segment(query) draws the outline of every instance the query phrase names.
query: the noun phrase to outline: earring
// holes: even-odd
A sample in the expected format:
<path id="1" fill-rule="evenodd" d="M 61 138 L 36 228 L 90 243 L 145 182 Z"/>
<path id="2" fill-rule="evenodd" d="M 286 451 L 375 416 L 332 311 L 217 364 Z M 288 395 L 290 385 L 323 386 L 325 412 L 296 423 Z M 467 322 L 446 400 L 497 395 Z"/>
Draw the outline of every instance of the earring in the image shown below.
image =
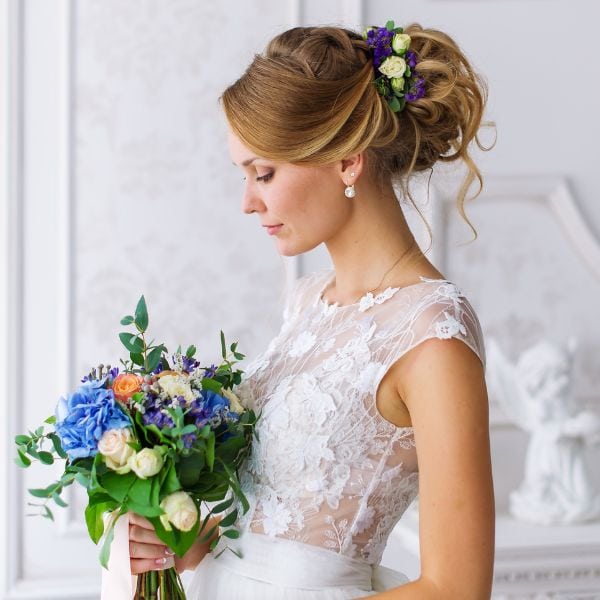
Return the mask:
<path id="1" fill-rule="evenodd" d="M 354 185 L 353 184 L 351 185 L 347 185 L 345 189 L 345 195 L 347 198 L 351 198 L 355 197 L 356 193 Z"/>
<path id="2" fill-rule="evenodd" d="M 356 193 L 355 189 L 354 184 L 350 185 L 347 185 L 345 189 L 345 195 L 347 198 L 351 198 L 355 197 Z M 355 172 L 351 172 L 351 177 L 355 177 Z"/>

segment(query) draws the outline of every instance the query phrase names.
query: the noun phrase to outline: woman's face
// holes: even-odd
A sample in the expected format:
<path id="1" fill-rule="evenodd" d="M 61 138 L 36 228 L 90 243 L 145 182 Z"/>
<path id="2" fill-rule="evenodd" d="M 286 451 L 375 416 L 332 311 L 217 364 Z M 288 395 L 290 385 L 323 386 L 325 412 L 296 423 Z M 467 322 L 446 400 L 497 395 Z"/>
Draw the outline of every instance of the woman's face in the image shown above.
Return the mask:
<path id="1" fill-rule="evenodd" d="M 344 196 L 344 184 L 339 165 L 331 165 L 312 167 L 270 160 L 258 157 L 242 143 L 230 129 L 229 134 L 229 150 L 232 161 L 244 172 L 244 190 L 241 207 L 246 214 L 257 213 L 260 225 L 264 228 L 265 234 L 274 237 L 279 253 L 284 256 L 294 256 L 310 250 L 334 237 L 347 221 L 351 213 L 352 202 Z"/>

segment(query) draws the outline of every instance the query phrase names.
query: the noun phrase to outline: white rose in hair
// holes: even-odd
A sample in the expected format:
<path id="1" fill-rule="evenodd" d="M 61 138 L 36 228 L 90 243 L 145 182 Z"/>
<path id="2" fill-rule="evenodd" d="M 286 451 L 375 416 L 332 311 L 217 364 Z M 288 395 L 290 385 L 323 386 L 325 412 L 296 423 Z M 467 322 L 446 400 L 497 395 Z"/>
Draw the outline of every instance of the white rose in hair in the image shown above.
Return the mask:
<path id="1" fill-rule="evenodd" d="M 115 471 L 120 474 L 128 473 L 131 469 L 127 462 L 136 451 L 127 443 L 134 440 L 133 434 L 131 428 L 122 428 L 120 429 L 113 429 L 105 431 L 98 444 L 98 450 L 104 457 L 105 462 L 108 468 Z"/>
<path id="2" fill-rule="evenodd" d="M 392 43 L 392 48 L 396 53 L 401 54 L 405 52 L 409 48 L 411 41 L 410 35 L 399 33 L 393 36 Z"/>
<path id="3" fill-rule="evenodd" d="M 389 78 L 398 77 L 402 77 L 406 70 L 406 63 L 404 59 L 398 56 L 389 56 L 383 61 L 379 67 L 379 71 Z"/>
<path id="4" fill-rule="evenodd" d="M 166 513 L 159 517 L 166 531 L 171 531 L 170 523 L 181 531 L 190 531 L 194 526 L 198 517 L 198 511 L 194 502 L 186 492 L 182 491 L 178 491 L 171 494 L 164 498 L 160 504 L 160 508 Z"/>

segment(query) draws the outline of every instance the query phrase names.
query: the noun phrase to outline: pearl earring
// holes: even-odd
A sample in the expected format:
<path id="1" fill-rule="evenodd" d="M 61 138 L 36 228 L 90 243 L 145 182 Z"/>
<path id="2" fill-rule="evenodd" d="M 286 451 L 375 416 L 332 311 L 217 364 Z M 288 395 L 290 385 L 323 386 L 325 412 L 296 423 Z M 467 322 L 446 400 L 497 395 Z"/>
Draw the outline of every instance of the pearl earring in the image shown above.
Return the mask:
<path id="1" fill-rule="evenodd" d="M 355 189 L 354 184 L 350 185 L 350 184 L 346 186 L 345 191 L 345 195 L 347 198 L 351 198 L 355 197 L 356 193 Z M 355 172 L 351 172 L 351 177 L 355 177 Z"/>

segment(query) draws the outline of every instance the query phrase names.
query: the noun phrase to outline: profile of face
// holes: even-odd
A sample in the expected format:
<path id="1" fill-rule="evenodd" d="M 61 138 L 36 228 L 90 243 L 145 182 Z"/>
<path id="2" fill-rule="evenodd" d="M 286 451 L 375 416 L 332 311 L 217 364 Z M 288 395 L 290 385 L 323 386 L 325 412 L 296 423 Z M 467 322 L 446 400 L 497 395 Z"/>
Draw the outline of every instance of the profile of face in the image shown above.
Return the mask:
<path id="1" fill-rule="evenodd" d="M 244 176 L 244 190 L 242 200 L 242 210 L 247 214 L 256 213 L 266 234 L 273 236 L 279 253 L 284 256 L 293 256 L 309 251 L 317 246 L 334 238 L 342 229 L 352 213 L 352 203 L 344 195 L 344 178 L 349 179 L 348 169 L 344 171 L 342 162 L 321 166 L 307 166 L 271 160 L 258 156 L 243 144 L 239 137 L 229 128 L 228 141 L 229 153 L 234 164 L 242 169 Z"/>

